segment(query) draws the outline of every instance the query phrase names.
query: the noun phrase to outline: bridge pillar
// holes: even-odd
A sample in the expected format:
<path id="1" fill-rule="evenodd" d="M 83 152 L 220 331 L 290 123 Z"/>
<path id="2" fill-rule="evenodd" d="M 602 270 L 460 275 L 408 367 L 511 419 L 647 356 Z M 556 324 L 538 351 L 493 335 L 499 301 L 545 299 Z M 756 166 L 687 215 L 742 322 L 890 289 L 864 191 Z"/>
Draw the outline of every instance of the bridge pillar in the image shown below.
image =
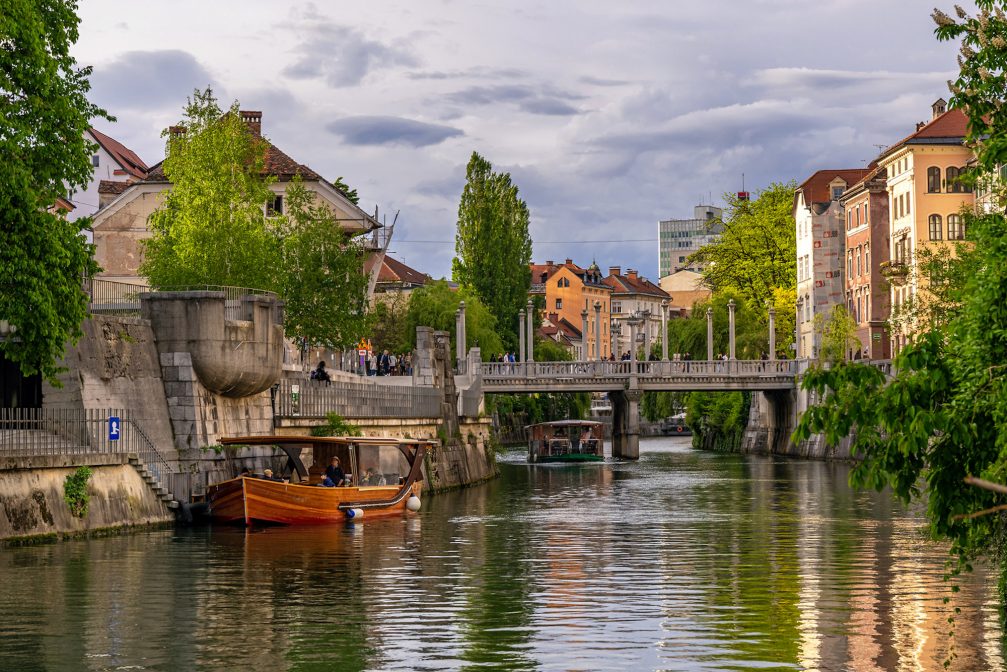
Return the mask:
<path id="1" fill-rule="evenodd" d="M 714 357 L 713 344 L 713 311 L 712 307 L 708 307 L 706 314 L 707 322 L 707 361 L 712 361 Z"/>
<path id="2" fill-rule="evenodd" d="M 595 317 L 595 360 L 601 360 L 602 356 L 601 343 L 601 309 L 602 305 L 600 301 L 594 301 Z"/>
<path id="3" fill-rule="evenodd" d="M 581 311 L 582 323 L 581 357 L 582 361 L 591 361 L 588 343 L 589 330 L 589 322 L 588 320 L 589 314 L 586 308 Z"/>
<path id="4" fill-rule="evenodd" d="M 669 361 L 668 330 L 668 322 L 669 300 L 666 299 L 661 301 L 662 317 L 662 325 L 661 323 L 662 333 L 661 337 L 662 345 L 662 361 Z"/>
<path id="5" fill-rule="evenodd" d="M 736 358 L 735 318 L 735 303 L 733 299 L 728 301 L 729 317 L 729 360 L 735 360 Z"/>
<path id="6" fill-rule="evenodd" d="M 639 436 L 640 432 L 639 409 L 639 403 L 643 392 L 637 388 L 628 390 L 609 393 L 613 410 L 612 441 L 612 457 L 619 459 L 639 459 Z"/>
<path id="7" fill-rule="evenodd" d="M 534 333 L 535 329 L 534 308 L 533 302 L 529 299 L 526 306 L 527 318 L 527 335 L 526 333 L 528 361 L 533 362 L 534 360 Z"/>
<path id="8" fill-rule="evenodd" d="M 769 319 L 768 323 L 769 335 L 769 348 L 768 359 L 772 361 L 776 359 L 776 346 L 775 323 L 775 309 L 770 303 L 769 310 Z"/>

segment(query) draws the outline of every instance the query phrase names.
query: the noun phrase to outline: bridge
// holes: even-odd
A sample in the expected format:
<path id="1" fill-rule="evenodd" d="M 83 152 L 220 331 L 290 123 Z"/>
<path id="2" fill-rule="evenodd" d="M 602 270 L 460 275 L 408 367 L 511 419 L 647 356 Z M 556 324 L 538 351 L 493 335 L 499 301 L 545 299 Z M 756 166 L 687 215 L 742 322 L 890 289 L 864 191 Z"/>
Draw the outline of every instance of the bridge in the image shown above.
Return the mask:
<path id="1" fill-rule="evenodd" d="M 637 389 L 641 391 L 753 391 L 792 390 L 796 388 L 796 376 L 806 368 L 807 362 L 792 360 L 623 361 L 532 362 L 510 363 L 480 363 L 479 367 L 482 393 L 589 392 L 609 392 Z"/>

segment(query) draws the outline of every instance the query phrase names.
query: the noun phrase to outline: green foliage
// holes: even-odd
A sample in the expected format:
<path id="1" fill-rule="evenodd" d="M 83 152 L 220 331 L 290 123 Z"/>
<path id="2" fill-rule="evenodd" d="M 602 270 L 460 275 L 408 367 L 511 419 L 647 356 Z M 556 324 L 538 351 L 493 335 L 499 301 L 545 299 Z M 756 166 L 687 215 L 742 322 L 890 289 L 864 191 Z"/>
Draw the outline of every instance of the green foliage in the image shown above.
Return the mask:
<path id="1" fill-rule="evenodd" d="M 677 392 L 645 392 L 640 403 L 640 412 L 643 417 L 652 422 L 679 414 L 686 409 L 687 393 Z"/>
<path id="2" fill-rule="evenodd" d="M 489 408 L 496 411 L 499 415 L 524 414 L 528 423 L 533 423 L 564 419 L 584 419 L 590 409 L 591 397 L 589 393 L 543 393 L 526 395 L 517 394 L 507 395 L 495 395 L 488 397 Z M 562 361 L 573 361 L 573 355 L 553 340 L 537 340 L 534 345 L 534 359 L 539 362 Z"/>
<path id="3" fill-rule="evenodd" d="M 714 447 L 721 450 L 731 451 L 737 450 L 746 427 L 751 397 L 750 393 L 736 392 L 691 392 L 686 397 L 686 423 L 693 432 L 693 442 L 696 447 Z"/>
<path id="4" fill-rule="evenodd" d="M 93 473 L 90 467 L 80 466 L 73 473 L 67 476 L 64 482 L 64 499 L 70 510 L 71 514 L 79 518 L 83 518 L 88 514 L 89 498 L 88 483 Z"/>
<path id="5" fill-rule="evenodd" d="M 694 360 L 705 360 L 707 356 L 707 329 L 706 310 L 713 307 L 714 355 L 729 353 L 729 301 L 735 300 L 736 357 L 740 359 L 757 359 L 768 349 L 768 318 L 763 307 L 754 307 L 732 288 L 727 288 L 712 296 L 710 300 L 697 302 L 689 316 L 685 318 L 668 320 L 669 355 L 689 353 Z"/>
<path id="6" fill-rule="evenodd" d="M 821 363 L 842 361 L 849 358 L 850 351 L 860 349 L 862 345 L 856 335 L 857 329 L 857 324 L 844 305 L 835 305 L 827 315 L 823 313 L 816 313 L 814 317 L 813 328 L 820 336 L 820 348 L 818 358 Z"/>
<path id="7" fill-rule="evenodd" d="M 842 362 L 828 369 L 812 369 L 803 382 L 820 402 L 801 418 L 795 441 L 820 431 L 831 444 L 851 435 L 853 451 L 862 458 L 850 477 L 855 486 L 879 488 L 888 486 L 904 500 L 920 496 L 919 484 L 925 482 L 928 518 L 933 535 L 949 539 L 962 569 L 976 556 L 989 553 L 1005 572 L 1005 519 L 1000 515 L 966 516 L 1003 503 L 1003 496 L 962 483 L 969 474 L 1002 483 L 1007 481 L 1007 220 L 1004 216 L 1004 203 L 995 192 L 991 213 L 972 216 L 967 233 L 974 246 L 971 252 L 962 247 L 957 256 L 947 255 L 938 270 L 933 296 L 949 299 L 940 313 L 922 313 L 917 325 L 922 331 L 895 359 L 896 375 L 890 380 L 871 367 Z M 960 22 L 935 10 L 939 39 L 962 38 L 961 74 L 953 87 L 952 104 L 966 111 L 978 159 L 977 182 L 993 176 L 997 167 L 1007 161 L 1007 121 L 1002 105 L 1007 54 L 1007 24 L 1002 13 L 1005 3 L 980 0 L 978 18 L 959 10 Z"/>
<path id="8" fill-rule="evenodd" d="M 333 348 L 342 348 L 354 345 L 367 332 L 368 324 L 366 302 L 369 279 L 364 272 L 365 250 L 342 230 L 332 210 L 325 204 L 317 200 L 296 177 L 286 189 L 286 217 L 277 218 L 276 224 L 281 252 L 280 263 L 270 263 L 276 281 L 271 284 L 285 301 L 284 320 L 286 333 L 307 338 L 309 342 Z"/>
<path id="9" fill-rule="evenodd" d="M 540 362 L 548 362 L 573 361 L 573 355 L 564 347 L 555 341 L 548 339 L 534 341 L 534 346 L 533 353 L 535 361 Z"/>
<path id="10" fill-rule="evenodd" d="M 411 294 L 406 317 L 406 326 L 411 348 L 415 346 L 415 330 L 417 326 L 426 326 L 451 333 L 452 354 L 456 337 L 455 330 L 455 314 L 461 301 L 466 301 L 466 351 L 472 347 L 479 346 L 485 360 L 492 354 L 502 351 L 503 347 L 496 329 L 496 320 L 489 310 L 473 292 L 466 288 L 453 290 L 444 279 L 414 290 Z"/>
<path id="11" fill-rule="evenodd" d="M 194 93 L 187 103 L 183 121 L 184 133 L 168 136 L 163 170 L 173 185 L 149 219 L 152 237 L 145 242 L 144 260 L 139 271 L 156 287 L 203 285 L 223 285 L 268 289 L 274 285 L 276 259 L 280 259 L 279 240 L 265 222 L 264 207 L 273 197 L 262 174 L 266 144 L 254 136 L 240 117 L 238 103 L 233 103 L 228 114 L 223 114 L 210 88 Z"/>
<path id="12" fill-rule="evenodd" d="M 376 296 L 376 301 L 368 317 L 369 321 L 369 336 L 375 348 L 379 350 L 387 349 L 391 352 L 397 353 L 409 351 L 413 346 L 415 329 L 410 337 L 407 317 L 409 306 L 409 296 L 403 293 L 390 293 Z"/>
<path id="13" fill-rule="evenodd" d="M 359 205 L 359 197 L 356 189 L 352 189 L 343 181 L 343 177 L 339 175 L 332 183 L 333 186 L 350 201 L 355 205 Z"/>
<path id="14" fill-rule="evenodd" d="M 359 427 L 347 421 L 340 415 L 334 412 L 327 413 L 325 425 L 311 427 L 311 435 L 318 437 L 350 437 L 361 436 L 362 433 Z"/>
<path id="15" fill-rule="evenodd" d="M 526 203 L 518 197 L 518 187 L 511 183 L 510 174 L 493 173 L 491 163 L 474 151 L 466 170 L 467 181 L 460 198 L 456 238 L 456 256 L 453 261 L 453 279 L 479 297 L 495 318 L 498 331 L 507 347 L 513 349 L 517 343 L 518 313 L 525 306 L 531 279 L 529 265 L 531 260 L 532 246 L 528 230 L 529 212 Z"/>
<path id="16" fill-rule="evenodd" d="M 99 271 L 83 233 L 91 222 L 86 217 L 70 223 L 51 210 L 59 197 L 88 185 L 92 175 L 91 156 L 96 146 L 83 138 L 93 119 L 111 119 L 106 112 L 87 101 L 91 68 L 79 68 L 70 52 L 79 37 L 75 2 L 59 1 L 6 0 L 0 15 L 0 237 L 0 318 L 17 331 L 13 339 L 0 339 L 0 352 L 28 375 L 38 372 L 54 383 L 66 342 L 79 339 L 81 323 L 87 314 L 88 299 L 82 289 L 82 279 Z"/>
<path id="17" fill-rule="evenodd" d="M 706 246 L 690 256 L 690 261 L 704 265 L 704 281 L 716 293 L 729 288 L 735 290 L 752 305 L 765 306 L 775 300 L 775 294 L 778 289 L 794 289 L 796 285 L 796 228 L 792 210 L 796 183 L 775 183 L 759 193 L 753 201 L 742 201 L 732 194 L 726 194 L 727 216 L 722 220 L 723 230 L 716 242 Z"/>

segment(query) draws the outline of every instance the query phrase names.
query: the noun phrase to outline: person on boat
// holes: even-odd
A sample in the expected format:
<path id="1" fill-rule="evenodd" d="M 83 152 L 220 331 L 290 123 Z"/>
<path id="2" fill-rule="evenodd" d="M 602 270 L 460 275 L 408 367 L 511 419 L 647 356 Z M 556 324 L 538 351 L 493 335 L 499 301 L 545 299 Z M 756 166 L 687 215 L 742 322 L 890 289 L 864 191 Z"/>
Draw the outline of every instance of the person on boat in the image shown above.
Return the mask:
<path id="1" fill-rule="evenodd" d="M 330 464 L 326 467 L 325 474 L 326 477 L 331 480 L 336 487 L 345 485 L 346 479 L 344 471 L 340 468 L 340 462 L 338 457 L 333 456 L 330 461 Z"/>
<path id="2" fill-rule="evenodd" d="M 383 485 L 387 485 L 387 481 L 385 477 L 377 472 L 373 467 L 368 467 L 365 472 L 362 480 L 361 485 L 379 486 Z"/>
<path id="3" fill-rule="evenodd" d="M 321 359 L 318 363 L 317 367 L 311 372 L 310 377 L 311 380 L 328 383 L 331 383 L 331 377 L 326 370 L 325 361 Z"/>
<path id="4" fill-rule="evenodd" d="M 580 447 L 582 451 L 594 448 L 591 441 L 592 441 L 592 434 L 590 428 L 585 428 L 581 434 L 579 439 Z"/>
<path id="5" fill-rule="evenodd" d="M 239 476 L 244 477 L 249 477 L 253 476 L 250 470 L 246 465 L 241 471 L 239 475 Z"/>
<path id="6" fill-rule="evenodd" d="M 332 481 L 331 477 L 325 476 L 319 485 L 322 487 L 336 487 L 336 483 Z"/>
<path id="7" fill-rule="evenodd" d="M 283 482 L 283 479 L 274 475 L 272 470 L 267 468 L 263 472 L 263 479 L 266 480 L 279 482 Z"/>

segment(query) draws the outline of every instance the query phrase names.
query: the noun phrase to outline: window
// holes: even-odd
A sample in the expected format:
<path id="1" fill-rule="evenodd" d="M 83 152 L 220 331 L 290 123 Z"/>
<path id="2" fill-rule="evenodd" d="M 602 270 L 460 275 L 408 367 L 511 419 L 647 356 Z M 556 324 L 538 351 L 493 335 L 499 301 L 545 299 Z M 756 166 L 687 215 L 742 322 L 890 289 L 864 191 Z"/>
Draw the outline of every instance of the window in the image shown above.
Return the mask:
<path id="1" fill-rule="evenodd" d="M 832 200 L 838 200 L 842 195 L 844 191 L 844 187 L 840 186 L 833 186 L 831 192 L 832 190 Z"/>
<path id="2" fill-rule="evenodd" d="M 940 193 L 941 189 L 941 171 L 939 167 L 930 167 L 927 171 L 927 175 L 928 193 Z"/>
<path id="3" fill-rule="evenodd" d="M 861 223 L 861 212 L 859 207 L 857 208 L 856 209 L 856 226 L 859 226 Z"/>
<path id="4" fill-rule="evenodd" d="M 684 262 L 686 261 L 686 257 L 684 256 L 679 256 L 678 260 L 680 261 L 678 262 Z"/>
<path id="5" fill-rule="evenodd" d="M 92 156 L 92 166 L 95 167 L 99 167 L 100 163 L 100 156 L 96 154 Z"/>
<path id="6" fill-rule="evenodd" d="M 905 198 L 905 214 L 911 214 L 911 198 L 908 192 L 904 194 Z"/>
<path id="7" fill-rule="evenodd" d="M 948 167 L 945 172 L 946 178 L 946 188 L 948 193 L 961 193 L 963 190 L 960 183 L 958 181 L 960 174 L 959 168 L 955 167 Z"/>
<path id="8" fill-rule="evenodd" d="M 965 237 L 964 226 L 962 225 L 960 216 L 956 214 L 952 214 L 947 217 L 948 231 L 948 240 L 963 240 Z"/>
<path id="9" fill-rule="evenodd" d="M 555 301 L 555 309 L 560 310 L 563 308 L 562 298 L 557 298 Z"/>
<path id="10" fill-rule="evenodd" d="M 267 206 L 267 216 L 277 216 L 283 214 L 283 195 L 277 194 Z"/>
<path id="11" fill-rule="evenodd" d="M 848 256 L 848 271 L 847 278 L 853 277 L 853 255 L 852 250 Z"/>
<path id="12" fill-rule="evenodd" d="M 865 260 L 864 262 L 865 272 L 870 273 L 870 250 L 869 246 L 865 246 L 864 251 Z"/>
<path id="13" fill-rule="evenodd" d="M 863 272 L 862 261 L 862 249 L 858 247 L 857 258 L 857 276 L 861 276 Z"/>
<path id="14" fill-rule="evenodd" d="M 942 240 L 942 219 L 940 215 L 935 214 L 929 216 L 929 234 L 930 240 Z M 949 221 L 949 227 L 950 225 L 950 219 Z"/>
<path id="15" fill-rule="evenodd" d="M 617 314 L 621 313 L 621 302 L 612 301 L 612 313 Z"/>

